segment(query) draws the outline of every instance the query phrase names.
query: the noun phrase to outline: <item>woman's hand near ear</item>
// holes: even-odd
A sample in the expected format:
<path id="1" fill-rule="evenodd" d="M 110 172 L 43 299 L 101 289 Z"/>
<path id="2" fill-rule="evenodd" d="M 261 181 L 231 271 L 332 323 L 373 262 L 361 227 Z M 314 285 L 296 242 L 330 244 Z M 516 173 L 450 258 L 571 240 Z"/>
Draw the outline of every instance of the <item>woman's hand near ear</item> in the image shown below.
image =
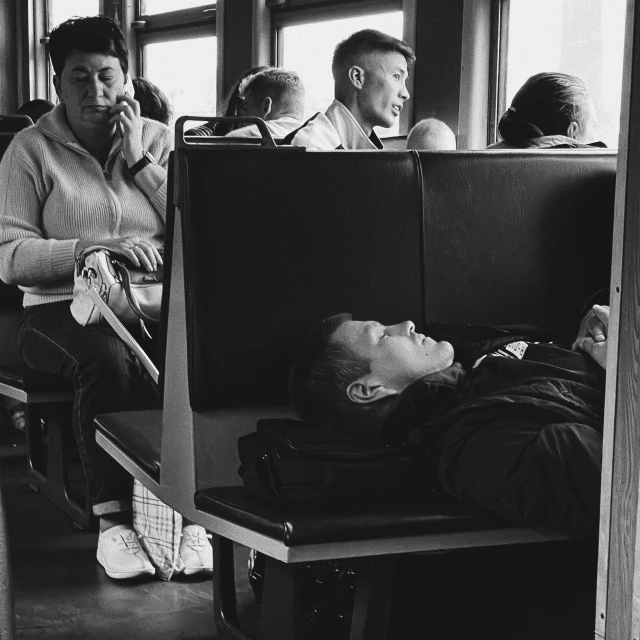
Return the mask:
<path id="1" fill-rule="evenodd" d="M 134 98 L 126 94 L 119 94 L 117 97 L 117 104 L 111 108 L 112 117 L 109 122 L 116 123 L 120 123 L 120 128 L 122 135 L 122 155 L 128 167 L 132 166 L 137 162 L 142 159 L 144 151 L 142 144 L 142 122 L 140 114 L 140 105 Z"/>

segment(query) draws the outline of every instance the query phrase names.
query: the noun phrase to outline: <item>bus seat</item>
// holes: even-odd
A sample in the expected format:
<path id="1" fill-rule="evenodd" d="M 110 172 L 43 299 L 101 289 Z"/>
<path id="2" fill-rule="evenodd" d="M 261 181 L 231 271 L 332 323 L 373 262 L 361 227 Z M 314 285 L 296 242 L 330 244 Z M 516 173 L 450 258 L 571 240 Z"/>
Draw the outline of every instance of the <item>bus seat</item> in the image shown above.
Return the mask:
<path id="1" fill-rule="evenodd" d="M 91 506 L 86 496 L 72 490 L 68 470 L 71 447 L 71 405 L 73 394 L 70 383 L 60 376 L 36 371 L 27 366 L 20 354 L 15 336 L 22 317 L 22 292 L 15 286 L 8 285 L 0 281 L 0 334 L 3 338 L 0 356 L 0 396 L 24 403 L 26 407 L 26 442 L 27 466 L 31 483 L 71 518 L 75 525 L 82 529 L 89 528 L 91 520 Z M 13 138 L 14 133 L 0 133 L 0 158 Z M 30 121 L 28 116 L 18 116 Z"/>
<path id="2" fill-rule="evenodd" d="M 402 151 L 406 150 L 407 144 L 407 135 L 400 135 L 396 136 L 392 136 L 386 137 L 381 138 L 382 145 L 384 150 Z"/>
<path id="3" fill-rule="evenodd" d="M 386 586 L 393 580 L 393 555 L 411 552 L 565 539 L 554 532 L 515 526 L 460 503 L 354 505 L 347 513 L 342 507 L 272 509 L 247 498 L 237 479 L 236 437 L 254 429 L 257 418 L 288 415 L 286 381 L 291 356 L 310 325 L 328 314 L 349 310 L 359 317 L 391 322 L 400 319 L 506 323 L 540 321 L 568 329 L 583 290 L 606 279 L 616 156 L 608 151 L 584 156 L 570 151 L 508 155 L 493 152 L 431 153 L 309 152 L 290 154 L 283 150 L 192 148 L 176 143 L 175 218 L 163 411 L 98 416 L 96 441 L 163 501 L 213 532 L 216 557 L 214 581 L 216 624 L 223 627 L 237 622 L 232 598 L 232 540 L 254 548 L 269 556 L 258 637 L 293 637 L 294 565 L 314 559 L 363 558 L 362 581 L 358 588 L 352 634 L 376 627 L 380 638 L 385 625 Z M 499 286 L 487 286 L 482 269 L 498 269 Z M 600 233 L 583 233 L 586 221 L 597 221 Z M 133 439 L 124 433 L 144 423 L 145 433 Z M 212 202 L 208 185 L 216 178 L 216 201 Z M 522 280 L 526 264 L 534 275 Z M 470 294 L 478 307 L 469 307 Z M 552 285 L 557 276 L 564 286 Z"/>
<path id="4" fill-rule="evenodd" d="M 29 116 L 22 114 L 0 114 L 0 133 L 8 133 L 13 134 L 34 124 L 32 120 Z"/>
<path id="5" fill-rule="evenodd" d="M 449 323 L 498 324 L 528 323 L 547 327 L 574 339 L 583 305 L 596 290 L 609 286 L 615 182 L 616 152 L 605 150 L 542 150 L 519 152 L 472 151 L 444 152 L 418 152 L 424 177 L 424 235 L 426 319 Z"/>

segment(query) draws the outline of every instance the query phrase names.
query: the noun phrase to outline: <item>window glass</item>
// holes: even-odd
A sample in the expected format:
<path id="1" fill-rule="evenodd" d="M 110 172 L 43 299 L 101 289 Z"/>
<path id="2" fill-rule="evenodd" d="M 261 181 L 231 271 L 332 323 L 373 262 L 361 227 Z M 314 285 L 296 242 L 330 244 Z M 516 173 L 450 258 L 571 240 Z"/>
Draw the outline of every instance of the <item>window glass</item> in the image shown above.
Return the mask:
<path id="1" fill-rule="evenodd" d="M 204 6 L 208 4 L 216 4 L 215 0 L 207 3 L 200 0 L 142 0 L 140 10 L 142 15 L 150 15 L 178 10 L 186 9 L 200 6 Z"/>
<path id="2" fill-rule="evenodd" d="M 334 99 L 334 84 L 331 68 L 333 53 L 337 44 L 356 31 L 369 28 L 381 31 L 400 39 L 403 35 L 403 11 L 394 11 L 350 18 L 329 20 L 304 24 L 284 26 L 280 31 L 282 58 L 279 62 L 280 66 L 297 71 L 303 80 L 306 91 L 306 112 L 308 117 L 319 111 L 324 111 Z M 389 136 L 398 135 L 399 127 L 398 118 L 396 124 L 390 129 L 376 129 L 378 135 Z"/>
<path id="3" fill-rule="evenodd" d="M 174 110 L 174 119 L 184 115 L 216 115 L 216 84 L 217 52 L 215 35 L 195 38 L 149 43 L 143 46 L 144 64 L 144 76 L 159 87 L 166 95 Z"/>
<path id="4" fill-rule="evenodd" d="M 72 17 L 81 17 L 94 16 L 100 14 L 100 0 L 49 0 L 48 5 L 48 30 L 52 29 L 63 22 Z"/>
<path id="5" fill-rule="evenodd" d="M 509 30 L 507 68 L 506 102 L 509 106 L 513 96 L 529 77 L 542 71 L 557 71 L 578 76 L 585 82 L 593 95 L 598 117 L 598 138 L 611 147 L 618 147 L 618 140 L 622 79 L 624 32 L 626 0 L 536 0 L 510 0 Z"/>

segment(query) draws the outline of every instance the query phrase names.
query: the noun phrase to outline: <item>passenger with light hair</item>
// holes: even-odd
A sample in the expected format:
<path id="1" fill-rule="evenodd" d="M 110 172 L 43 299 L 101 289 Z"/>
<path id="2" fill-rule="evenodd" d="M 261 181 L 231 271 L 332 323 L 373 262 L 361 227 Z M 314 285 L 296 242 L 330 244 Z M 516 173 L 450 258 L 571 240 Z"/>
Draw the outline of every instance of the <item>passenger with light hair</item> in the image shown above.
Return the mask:
<path id="1" fill-rule="evenodd" d="M 403 41 L 377 30 L 367 29 L 355 33 L 337 45 L 333 57 L 332 70 L 335 86 L 334 92 L 335 98 L 325 113 L 317 113 L 298 130 L 287 138 L 285 142 L 313 149 L 382 149 L 382 145 L 373 127 L 389 128 L 394 124 L 410 95 L 406 86 L 409 64 L 415 60 L 414 51 Z"/>
<path id="2" fill-rule="evenodd" d="M 305 99 L 305 90 L 302 81 L 296 72 L 279 68 L 269 68 L 247 78 L 239 87 L 239 93 L 242 105 L 240 110 L 242 115 L 262 118 L 266 123 L 269 130 L 274 138 L 283 138 L 303 123 Z M 239 137 L 260 137 L 260 132 L 254 124 L 230 131 L 226 136 Z"/>
<path id="3" fill-rule="evenodd" d="M 407 149 L 424 150 L 429 151 L 452 150 L 456 150 L 456 140 L 454 132 L 442 121 L 435 118 L 424 118 L 414 125 L 409 134 L 407 140 Z"/>

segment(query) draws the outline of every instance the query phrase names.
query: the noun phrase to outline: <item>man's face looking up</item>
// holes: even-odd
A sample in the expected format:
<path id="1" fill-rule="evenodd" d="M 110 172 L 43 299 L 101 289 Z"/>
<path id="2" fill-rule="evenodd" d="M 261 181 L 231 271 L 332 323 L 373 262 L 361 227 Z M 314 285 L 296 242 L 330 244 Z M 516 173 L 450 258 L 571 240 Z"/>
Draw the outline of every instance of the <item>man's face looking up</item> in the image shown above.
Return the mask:
<path id="1" fill-rule="evenodd" d="M 351 73 L 356 69 L 360 69 L 362 76 L 355 80 L 360 90 L 358 101 L 359 120 L 368 136 L 374 126 L 388 128 L 392 126 L 410 95 L 406 87 L 406 81 L 408 76 L 407 61 L 403 55 L 395 51 L 385 52 L 374 52 L 363 55 L 357 67 L 352 67 Z"/>
<path id="2" fill-rule="evenodd" d="M 352 401 L 359 403 L 366 403 L 399 393 L 415 381 L 429 374 L 445 369 L 453 363 L 453 349 L 450 343 L 444 341 L 438 342 L 415 331 L 415 323 L 408 321 L 398 324 L 386 326 L 374 321 L 355 321 L 351 320 L 340 325 L 331 338 L 332 342 L 346 346 L 358 356 L 370 362 L 370 372 L 349 385 L 347 393 Z"/>

